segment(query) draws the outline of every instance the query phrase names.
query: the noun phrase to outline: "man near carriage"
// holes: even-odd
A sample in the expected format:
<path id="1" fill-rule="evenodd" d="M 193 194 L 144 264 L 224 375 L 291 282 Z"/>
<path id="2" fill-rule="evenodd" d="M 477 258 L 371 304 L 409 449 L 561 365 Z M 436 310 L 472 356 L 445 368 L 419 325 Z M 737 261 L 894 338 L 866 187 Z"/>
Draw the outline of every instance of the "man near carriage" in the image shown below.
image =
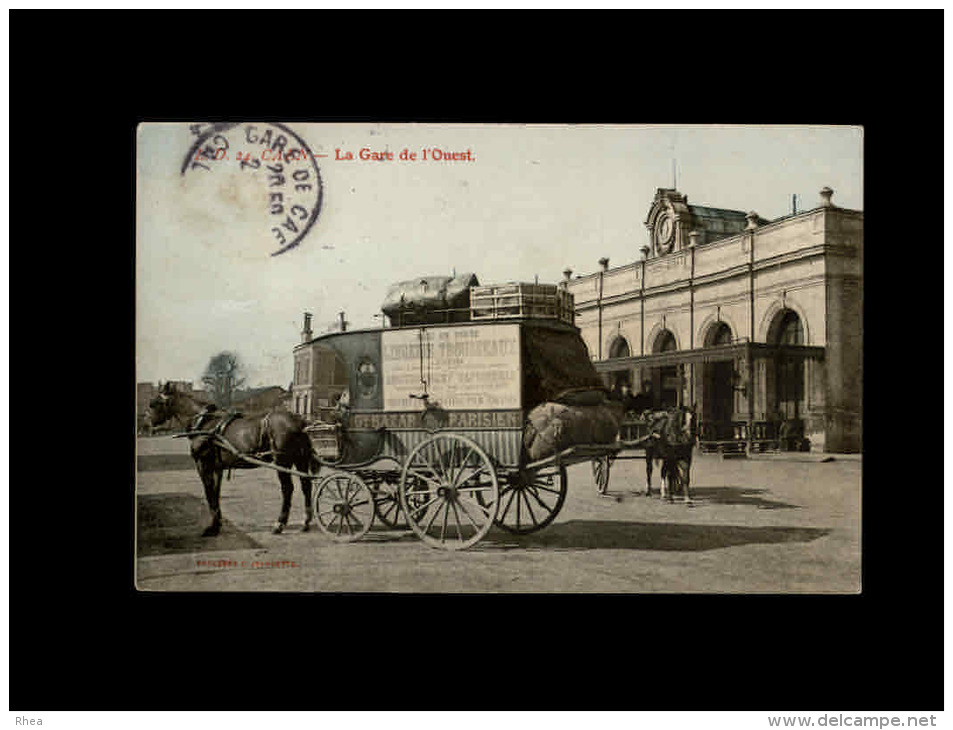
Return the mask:
<path id="1" fill-rule="evenodd" d="M 642 383 L 642 389 L 637 395 L 633 396 L 629 395 L 628 399 L 624 400 L 627 412 L 631 411 L 641 416 L 645 411 L 650 410 L 654 407 L 654 398 L 652 392 L 651 380 L 644 380 Z"/>

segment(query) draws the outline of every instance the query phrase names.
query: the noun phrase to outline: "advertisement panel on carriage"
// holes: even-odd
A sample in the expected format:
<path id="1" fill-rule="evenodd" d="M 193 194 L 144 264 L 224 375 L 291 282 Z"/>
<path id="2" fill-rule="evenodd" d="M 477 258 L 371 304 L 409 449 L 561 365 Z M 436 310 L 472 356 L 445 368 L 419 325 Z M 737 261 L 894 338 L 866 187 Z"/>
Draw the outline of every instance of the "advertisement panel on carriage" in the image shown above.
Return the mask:
<path id="1" fill-rule="evenodd" d="M 429 403 L 448 411 L 483 411 L 521 408 L 520 332 L 519 324 L 488 324 L 462 327 L 436 327 L 413 329 L 385 330 L 382 334 L 382 368 L 383 408 L 385 412 L 422 411 L 425 407 L 425 400 L 417 396 L 427 393 Z"/>

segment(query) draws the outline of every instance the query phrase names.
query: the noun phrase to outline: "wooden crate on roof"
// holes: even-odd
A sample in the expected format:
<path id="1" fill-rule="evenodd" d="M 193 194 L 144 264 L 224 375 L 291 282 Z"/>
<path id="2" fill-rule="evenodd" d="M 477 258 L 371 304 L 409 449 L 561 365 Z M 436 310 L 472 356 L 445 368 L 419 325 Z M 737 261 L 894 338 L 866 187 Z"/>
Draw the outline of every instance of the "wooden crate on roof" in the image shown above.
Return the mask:
<path id="1" fill-rule="evenodd" d="M 565 290 L 555 285 L 530 283 L 509 283 L 502 284 L 471 287 L 470 296 L 471 320 L 491 320 L 521 318 L 542 319 L 552 319 L 574 324 L 574 307 L 573 296 Z"/>

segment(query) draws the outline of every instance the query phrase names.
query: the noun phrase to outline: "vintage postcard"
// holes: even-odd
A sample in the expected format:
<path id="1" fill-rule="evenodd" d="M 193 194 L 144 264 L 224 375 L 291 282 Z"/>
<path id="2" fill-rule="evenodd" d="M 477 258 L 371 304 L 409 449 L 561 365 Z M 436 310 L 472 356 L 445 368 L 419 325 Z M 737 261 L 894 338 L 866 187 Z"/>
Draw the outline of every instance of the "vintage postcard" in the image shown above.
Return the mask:
<path id="1" fill-rule="evenodd" d="M 136 586 L 141 591 L 269 591 L 379 593 L 861 593 L 861 523 L 863 340 L 863 128 L 842 126 L 712 126 L 320 123 L 141 122 L 136 139 Z"/>

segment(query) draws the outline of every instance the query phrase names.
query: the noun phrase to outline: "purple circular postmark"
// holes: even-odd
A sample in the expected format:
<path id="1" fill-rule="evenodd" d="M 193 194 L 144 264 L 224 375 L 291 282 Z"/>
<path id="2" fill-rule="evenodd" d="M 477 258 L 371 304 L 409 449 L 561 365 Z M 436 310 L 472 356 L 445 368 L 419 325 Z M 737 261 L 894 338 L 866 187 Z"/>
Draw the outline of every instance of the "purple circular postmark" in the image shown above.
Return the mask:
<path id="1" fill-rule="evenodd" d="M 263 232 L 277 249 L 270 253 L 275 257 L 296 247 L 312 228 L 319 217 L 323 196 L 323 184 L 315 156 L 301 137 L 284 125 L 277 123 L 249 123 L 193 125 L 192 130 L 196 137 L 182 165 L 181 172 L 182 177 L 225 175 L 235 176 L 242 186 L 254 190 L 253 198 L 244 204 L 244 214 L 260 216 Z"/>

